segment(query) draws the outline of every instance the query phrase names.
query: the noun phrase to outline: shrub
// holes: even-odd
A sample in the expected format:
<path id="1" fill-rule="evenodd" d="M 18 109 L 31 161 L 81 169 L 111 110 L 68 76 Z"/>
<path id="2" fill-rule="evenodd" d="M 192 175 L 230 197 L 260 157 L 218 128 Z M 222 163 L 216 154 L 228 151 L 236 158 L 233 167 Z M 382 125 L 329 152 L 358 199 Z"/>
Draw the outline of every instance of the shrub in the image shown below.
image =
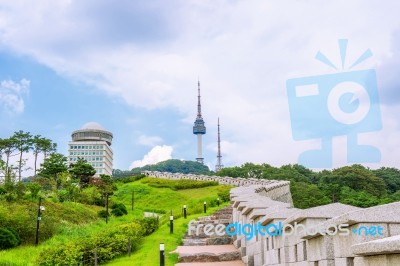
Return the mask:
<path id="1" fill-rule="evenodd" d="M 123 211 L 119 208 L 116 208 L 112 210 L 111 213 L 112 214 L 117 217 L 122 216 L 124 215 Z"/>
<path id="2" fill-rule="evenodd" d="M 128 239 L 131 238 L 132 250 L 138 249 L 137 248 L 143 235 L 144 227 L 137 221 L 107 229 L 101 233 L 94 234 L 83 240 L 81 239 L 77 239 L 70 242 L 63 246 L 57 246 L 49 248 L 43 250 L 38 257 L 37 264 L 41 266 L 60 265 L 81 265 L 82 260 L 92 259 L 94 256 L 94 251 L 97 250 L 98 263 L 103 263 L 123 254 L 127 252 L 127 247 Z"/>
<path id="3" fill-rule="evenodd" d="M 106 210 L 101 210 L 99 211 L 98 212 L 98 216 L 101 218 L 107 218 L 105 217 L 110 216 L 109 213 L 108 214 Z"/>
<path id="4" fill-rule="evenodd" d="M 5 228 L 0 228 L 0 250 L 3 249 L 7 249 L 15 247 L 18 245 L 18 241 L 14 234 L 12 232 Z"/>
<path id="5" fill-rule="evenodd" d="M 8 230 L 14 235 L 17 240 L 17 245 L 20 245 L 21 243 L 21 239 L 19 235 L 16 231 L 16 230 L 11 227 L 8 227 L 7 230 Z"/>
<path id="6" fill-rule="evenodd" d="M 219 190 L 218 192 L 218 196 L 222 202 L 229 202 L 230 200 L 230 188 L 228 187 L 222 187 L 217 190 Z"/>
<path id="7" fill-rule="evenodd" d="M 144 231 L 143 232 L 144 236 L 148 235 L 152 233 L 158 229 L 159 225 L 159 221 L 157 218 L 153 217 L 145 217 L 145 218 L 138 220 L 142 227 Z"/>
<path id="8" fill-rule="evenodd" d="M 102 197 L 96 197 L 94 200 L 94 204 L 97 206 L 105 206 L 105 199 Z"/>
<path id="9" fill-rule="evenodd" d="M 111 208 L 113 210 L 110 212 L 116 216 L 120 216 L 128 214 L 127 210 L 125 205 L 121 203 L 116 203 L 112 205 Z"/>

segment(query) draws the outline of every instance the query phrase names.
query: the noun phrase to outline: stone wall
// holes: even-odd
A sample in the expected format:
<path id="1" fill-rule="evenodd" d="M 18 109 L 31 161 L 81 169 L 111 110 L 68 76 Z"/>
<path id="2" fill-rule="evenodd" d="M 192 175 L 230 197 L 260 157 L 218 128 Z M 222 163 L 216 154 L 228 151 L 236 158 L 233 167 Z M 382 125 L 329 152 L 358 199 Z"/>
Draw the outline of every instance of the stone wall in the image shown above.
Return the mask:
<path id="1" fill-rule="evenodd" d="M 232 223 L 268 226 L 268 233 L 259 232 L 250 238 L 243 234 L 234 236 L 234 246 L 239 249 L 243 262 L 249 266 L 265 266 L 269 265 L 280 266 L 296 266 L 300 265 L 315 266 L 329 265 L 346 266 L 360 266 L 364 265 L 389 266 L 400 265 L 400 202 L 366 208 L 360 208 L 339 203 L 335 203 L 308 209 L 298 209 L 293 207 L 290 191 L 290 185 L 288 181 L 265 180 L 184 174 L 178 174 L 144 171 L 145 175 L 159 178 L 176 179 L 186 179 L 210 181 L 216 181 L 220 184 L 225 184 L 235 186 L 230 193 L 232 208 Z M 290 234 L 290 228 L 296 226 L 300 228 L 297 234 Z M 284 235 L 279 228 L 287 228 Z M 308 228 L 308 232 L 301 228 Z"/>
<path id="2" fill-rule="evenodd" d="M 335 203 L 303 210 L 294 208 L 288 202 L 286 198 L 281 199 L 284 194 L 278 190 L 282 187 L 276 186 L 270 189 L 254 185 L 246 188 L 236 187 L 231 190 L 231 199 L 233 210 L 233 222 L 244 224 L 268 226 L 268 233 L 263 231 L 247 239 L 245 235 L 236 235 L 234 244 L 240 251 L 243 261 L 248 265 L 260 266 L 265 265 L 284 265 L 295 266 L 299 265 L 316 266 L 326 265 L 349 266 L 374 265 L 378 266 L 400 265 L 400 202 L 366 208 L 360 208 L 339 203 Z M 289 234 L 296 225 L 299 229 L 297 234 Z M 281 234 L 279 228 L 288 228 L 284 232 L 288 235 Z M 272 195 L 275 199 L 268 198 Z M 302 229 L 307 228 L 308 232 Z"/>

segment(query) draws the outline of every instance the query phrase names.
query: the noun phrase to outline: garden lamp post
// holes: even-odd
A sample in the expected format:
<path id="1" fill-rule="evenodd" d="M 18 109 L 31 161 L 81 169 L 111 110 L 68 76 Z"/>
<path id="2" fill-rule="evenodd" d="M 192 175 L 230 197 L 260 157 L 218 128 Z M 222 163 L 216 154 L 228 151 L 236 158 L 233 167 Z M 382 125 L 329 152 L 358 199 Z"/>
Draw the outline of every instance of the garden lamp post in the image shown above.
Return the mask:
<path id="1" fill-rule="evenodd" d="M 41 201 L 42 201 L 41 197 L 39 197 L 38 213 L 37 217 L 37 221 L 36 234 L 35 245 L 38 245 L 39 239 L 39 230 L 41 218 L 41 211 L 45 211 L 45 207 L 41 205 Z"/>

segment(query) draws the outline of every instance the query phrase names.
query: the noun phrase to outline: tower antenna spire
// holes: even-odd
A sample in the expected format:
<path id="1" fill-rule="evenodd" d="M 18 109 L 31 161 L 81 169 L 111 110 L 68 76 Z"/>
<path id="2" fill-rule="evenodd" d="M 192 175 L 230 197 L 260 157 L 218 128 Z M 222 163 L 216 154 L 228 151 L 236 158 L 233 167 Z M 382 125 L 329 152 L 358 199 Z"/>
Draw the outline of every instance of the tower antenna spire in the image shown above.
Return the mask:
<path id="1" fill-rule="evenodd" d="M 215 167 L 215 171 L 217 172 L 223 168 L 222 159 L 221 150 L 220 141 L 221 143 L 220 136 L 220 129 L 219 116 L 218 119 L 218 146 L 217 159 L 217 163 Z"/>
<path id="2" fill-rule="evenodd" d="M 198 103 L 197 107 L 198 107 L 197 117 L 201 117 L 201 103 L 200 88 L 200 82 L 198 79 Z"/>
<path id="3" fill-rule="evenodd" d="M 202 135 L 206 134 L 206 129 L 204 121 L 202 117 L 201 110 L 201 105 L 200 86 L 200 82 L 198 79 L 198 96 L 197 111 L 197 115 L 193 128 L 193 134 L 197 135 L 197 156 L 196 161 L 203 164 L 204 163 L 204 159 L 202 156 Z"/>

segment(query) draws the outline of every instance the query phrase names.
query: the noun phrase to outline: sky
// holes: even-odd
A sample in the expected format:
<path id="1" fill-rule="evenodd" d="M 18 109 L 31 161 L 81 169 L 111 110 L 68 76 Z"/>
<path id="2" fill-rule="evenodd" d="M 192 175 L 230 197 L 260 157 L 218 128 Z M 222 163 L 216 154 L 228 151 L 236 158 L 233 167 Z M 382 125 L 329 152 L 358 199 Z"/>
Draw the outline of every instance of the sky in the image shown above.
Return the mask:
<path id="1" fill-rule="evenodd" d="M 22 130 L 50 138 L 58 144 L 58 152 L 66 154 L 72 131 L 91 121 L 97 122 L 113 134 L 114 168 L 125 169 L 171 158 L 193 160 L 196 156 L 196 137 L 192 132 L 197 106 L 197 80 L 201 83 L 202 113 L 208 133 L 203 136 L 203 155 L 206 163 L 212 170 L 216 165 L 217 142 L 217 119 L 220 118 L 222 159 L 224 166 L 235 166 L 246 162 L 267 163 L 276 166 L 301 162 L 302 153 L 330 143 L 332 157 L 327 165 L 315 163 L 315 169 L 344 166 L 358 160 L 367 166 L 374 168 L 385 166 L 399 167 L 400 126 L 398 117 L 400 106 L 399 80 L 400 52 L 400 1 L 355 0 L 321 1 L 316 0 L 282 1 L 251 0 L 247 1 L 223 0 L 219 1 L 205 0 L 137 1 L 71 0 L 11 1 L 1 0 L 0 6 L 0 138 L 6 138 L 15 131 Z M 333 83 L 326 85 L 327 95 L 321 93 L 317 105 L 309 104 L 302 109 L 291 107 L 288 80 L 315 77 L 318 84 L 325 84 L 329 75 L 334 76 Z M 328 96 L 338 101 L 344 116 L 365 105 L 376 108 L 364 117 L 364 127 L 339 121 L 329 122 L 322 115 L 329 106 Z M 372 70 L 376 78 L 363 83 L 360 90 L 352 93 L 358 97 L 346 99 L 346 92 L 339 91 L 338 99 L 328 92 L 341 82 L 346 72 Z M 357 136 L 358 143 L 372 145 L 380 153 L 378 157 L 362 159 L 360 151 L 352 162 L 348 150 L 349 136 Z M 373 55 L 351 69 L 351 63 L 369 49 Z M 314 137 L 308 124 L 314 121 L 323 129 Z M 315 58 L 318 52 L 326 56 L 336 68 Z M 347 40 L 345 61 L 338 40 Z M 362 98 L 360 92 L 365 86 L 369 101 Z M 294 127 L 295 119 L 300 119 L 300 129 Z M 307 162 L 312 166 L 314 162 L 319 162 L 317 156 Z M 299 131 L 306 136 L 302 139 L 295 138 Z M 341 127 L 332 130 L 332 122 Z M 356 77 L 351 73 L 349 82 Z M 315 114 L 318 119 L 307 117 Z"/>

